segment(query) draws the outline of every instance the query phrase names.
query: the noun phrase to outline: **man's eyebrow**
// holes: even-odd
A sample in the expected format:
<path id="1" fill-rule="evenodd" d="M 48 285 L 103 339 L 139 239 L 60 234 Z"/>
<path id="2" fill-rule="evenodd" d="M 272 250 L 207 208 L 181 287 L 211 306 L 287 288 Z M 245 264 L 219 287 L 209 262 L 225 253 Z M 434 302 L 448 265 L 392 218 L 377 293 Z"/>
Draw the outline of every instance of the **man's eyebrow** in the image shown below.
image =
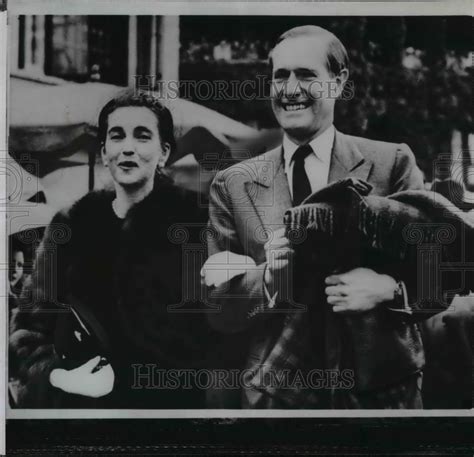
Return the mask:
<path id="1" fill-rule="evenodd" d="M 278 68 L 272 73 L 290 73 L 291 71 L 292 70 L 288 70 L 288 68 Z"/>
<path id="2" fill-rule="evenodd" d="M 284 69 L 278 69 L 274 71 L 274 75 L 275 77 L 280 76 L 285 76 L 290 74 L 290 70 Z"/>
<path id="3" fill-rule="evenodd" d="M 292 70 L 297 76 L 298 75 L 316 75 L 317 71 L 313 69 L 307 68 L 298 68 L 294 69 L 291 69 L 291 70 L 287 69 L 279 69 L 275 70 L 274 75 L 274 77 L 282 76 L 286 76 L 290 74 Z"/>
<path id="4" fill-rule="evenodd" d="M 308 68 L 298 68 L 294 70 L 295 74 L 309 74 L 313 75 L 317 74 L 316 70 Z"/>

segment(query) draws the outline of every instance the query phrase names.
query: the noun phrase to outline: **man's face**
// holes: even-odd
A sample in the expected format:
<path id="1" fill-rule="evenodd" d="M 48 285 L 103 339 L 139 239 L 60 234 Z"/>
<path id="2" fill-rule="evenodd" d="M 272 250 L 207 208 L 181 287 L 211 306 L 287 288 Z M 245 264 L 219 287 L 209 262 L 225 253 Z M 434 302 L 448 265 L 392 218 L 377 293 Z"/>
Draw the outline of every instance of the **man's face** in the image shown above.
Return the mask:
<path id="1" fill-rule="evenodd" d="M 327 128 L 333 121 L 334 102 L 342 89 L 343 82 L 329 73 L 326 64 L 326 51 L 327 45 L 325 41 L 314 37 L 298 37 L 285 39 L 275 47 L 272 53 L 273 68 L 272 73 L 272 107 L 278 122 L 289 137 L 299 143 L 305 143 Z"/>

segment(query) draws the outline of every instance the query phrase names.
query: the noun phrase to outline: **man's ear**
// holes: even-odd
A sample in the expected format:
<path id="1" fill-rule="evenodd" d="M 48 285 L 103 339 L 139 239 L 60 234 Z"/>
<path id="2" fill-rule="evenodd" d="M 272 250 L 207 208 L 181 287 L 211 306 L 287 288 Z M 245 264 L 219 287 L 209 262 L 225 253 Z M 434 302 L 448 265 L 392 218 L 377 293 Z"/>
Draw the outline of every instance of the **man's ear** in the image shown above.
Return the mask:
<path id="1" fill-rule="evenodd" d="M 103 144 L 102 143 L 100 151 L 101 153 L 101 157 L 104 167 L 108 167 L 108 160 L 105 153 L 105 145 Z"/>
<path id="2" fill-rule="evenodd" d="M 340 71 L 340 72 L 335 78 L 335 79 L 337 83 L 337 97 L 338 99 L 341 95 L 343 91 L 345 85 L 349 77 L 349 71 L 348 69 L 344 69 Z"/>

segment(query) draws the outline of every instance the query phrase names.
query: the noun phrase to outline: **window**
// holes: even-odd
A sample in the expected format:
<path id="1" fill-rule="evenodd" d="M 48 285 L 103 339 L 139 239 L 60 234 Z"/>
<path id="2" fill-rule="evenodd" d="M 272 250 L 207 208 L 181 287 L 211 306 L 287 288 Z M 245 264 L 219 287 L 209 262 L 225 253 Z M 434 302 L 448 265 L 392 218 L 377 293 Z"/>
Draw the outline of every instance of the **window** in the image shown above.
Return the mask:
<path id="1" fill-rule="evenodd" d="M 86 16 L 47 16 L 45 23 L 45 43 L 46 47 L 45 70 L 45 74 L 73 80 L 87 80 L 89 75 L 88 60 L 88 25 Z"/>
<path id="2" fill-rule="evenodd" d="M 128 16 L 47 16 L 45 23 L 45 74 L 79 82 L 86 81 L 92 79 L 112 84 L 127 85 L 128 28 Z"/>

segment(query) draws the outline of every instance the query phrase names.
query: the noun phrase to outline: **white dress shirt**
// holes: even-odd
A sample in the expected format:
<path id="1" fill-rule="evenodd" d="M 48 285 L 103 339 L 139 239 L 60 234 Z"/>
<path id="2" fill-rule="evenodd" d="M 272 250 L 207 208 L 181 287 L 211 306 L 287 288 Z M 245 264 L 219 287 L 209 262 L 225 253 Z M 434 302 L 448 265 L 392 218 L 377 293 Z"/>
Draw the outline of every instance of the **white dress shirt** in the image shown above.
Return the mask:
<path id="1" fill-rule="evenodd" d="M 324 187 L 328 184 L 328 180 L 331 156 L 335 135 L 335 127 L 332 125 L 321 134 L 312 140 L 309 144 L 314 152 L 308 155 L 305 160 L 305 168 L 310 184 L 312 193 Z M 293 142 L 284 133 L 283 142 L 283 154 L 285 170 L 290 190 L 290 194 L 293 198 L 293 173 L 294 161 L 291 160 L 299 146 Z"/>
<path id="2" fill-rule="evenodd" d="M 305 157 L 305 168 L 310 184 L 312 192 L 316 191 L 323 188 L 328 184 L 328 180 L 330 164 L 335 135 L 335 129 L 332 124 L 329 128 L 312 140 L 309 144 L 314 152 Z M 284 133 L 283 142 L 283 155 L 285 171 L 289 186 L 291 196 L 293 197 L 293 173 L 294 161 L 291 160 L 299 145 L 293 142 Z M 264 290 L 267 300 L 269 309 L 275 307 L 275 302 L 278 292 L 271 296 L 268 290 L 267 286 L 264 281 Z"/>

